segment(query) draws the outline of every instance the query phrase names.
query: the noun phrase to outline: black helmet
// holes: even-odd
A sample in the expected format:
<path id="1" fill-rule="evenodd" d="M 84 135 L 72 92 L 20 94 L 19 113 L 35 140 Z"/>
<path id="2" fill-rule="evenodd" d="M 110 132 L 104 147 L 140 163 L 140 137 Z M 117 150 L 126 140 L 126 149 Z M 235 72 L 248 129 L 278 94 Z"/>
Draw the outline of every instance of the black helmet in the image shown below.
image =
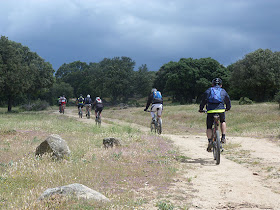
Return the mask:
<path id="1" fill-rule="evenodd" d="M 222 80 L 220 78 L 216 78 L 212 80 L 212 84 L 215 85 L 222 85 Z"/>

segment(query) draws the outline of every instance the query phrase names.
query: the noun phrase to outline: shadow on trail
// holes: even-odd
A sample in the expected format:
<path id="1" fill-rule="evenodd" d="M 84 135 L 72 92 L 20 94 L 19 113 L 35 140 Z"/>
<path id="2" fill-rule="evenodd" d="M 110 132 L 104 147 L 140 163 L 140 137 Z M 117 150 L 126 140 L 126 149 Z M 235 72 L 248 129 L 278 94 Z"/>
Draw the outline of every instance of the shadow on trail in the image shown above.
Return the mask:
<path id="1" fill-rule="evenodd" d="M 211 158 L 206 158 L 208 159 L 202 158 L 199 158 L 195 159 L 184 159 L 178 160 L 179 162 L 186 163 L 194 164 L 207 165 L 211 165 L 216 166 L 214 160 Z"/>

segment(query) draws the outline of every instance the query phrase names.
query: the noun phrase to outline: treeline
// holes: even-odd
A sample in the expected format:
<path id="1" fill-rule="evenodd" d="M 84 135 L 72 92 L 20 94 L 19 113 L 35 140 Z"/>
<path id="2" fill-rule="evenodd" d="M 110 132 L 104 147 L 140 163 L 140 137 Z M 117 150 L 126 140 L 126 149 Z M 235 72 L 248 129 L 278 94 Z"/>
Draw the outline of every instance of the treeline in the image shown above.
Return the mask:
<path id="1" fill-rule="evenodd" d="M 135 62 L 130 59 L 132 58 L 124 57 L 116 57 L 111 59 L 107 58 L 98 63 L 87 63 L 79 61 L 76 61 L 69 64 L 63 64 L 57 71 L 55 75 L 57 86 L 64 86 L 67 82 L 73 89 L 73 93 L 68 93 L 70 97 L 75 96 L 90 94 L 94 96 L 100 96 L 103 98 L 109 98 L 112 103 L 123 102 L 127 102 L 128 98 L 135 97 L 142 97 L 147 95 L 153 84 L 155 76 L 155 72 L 149 71 L 146 65 L 139 67 L 137 71 L 134 71 L 135 66 Z"/>
<path id="2" fill-rule="evenodd" d="M 203 58 L 199 59 L 187 58 L 182 58 L 177 62 L 172 61 L 163 65 L 158 71 L 149 71 L 145 64 L 135 70 L 135 61 L 128 57 L 123 57 L 105 58 L 101 61 L 97 63 L 91 62 L 88 65 L 86 62 L 76 61 L 63 65 L 55 72 L 50 64 L 27 47 L 15 42 L 8 40 L 7 37 L 1 36 L 0 45 L 0 101 L 2 105 L 8 105 L 8 111 L 11 111 L 12 105 L 17 105 L 30 102 L 37 99 L 44 100 L 51 104 L 55 104 L 57 99 L 60 95 L 64 95 L 68 98 L 77 97 L 81 94 L 85 95 L 90 93 L 93 97 L 98 96 L 109 99 L 111 103 L 127 102 L 131 98 L 147 97 L 152 87 L 159 89 L 164 95 L 172 98 L 173 102 L 187 103 L 199 101 L 202 94 L 211 84 L 212 79 L 219 76 L 223 81 L 223 85 L 230 95 L 232 99 L 238 100 L 242 97 L 247 97 L 254 101 L 259 102 L 277 100 L 279 103 L 280 97 L 280 52 L 273 52 L 268 49 L 260 49 L 248 54 L 242 59 L 226 67 L 222 65 L 217 61 L 211 58 Z"/>

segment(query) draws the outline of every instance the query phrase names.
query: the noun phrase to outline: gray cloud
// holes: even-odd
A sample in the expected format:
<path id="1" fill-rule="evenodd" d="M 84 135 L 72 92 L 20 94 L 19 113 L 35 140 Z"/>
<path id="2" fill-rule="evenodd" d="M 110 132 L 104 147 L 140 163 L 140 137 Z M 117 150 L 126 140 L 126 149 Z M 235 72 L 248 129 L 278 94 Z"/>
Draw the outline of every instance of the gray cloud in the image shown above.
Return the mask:
<path id="1" fill-rule="evenodd" d="M 181 58 L 191 58 L 211 57 L 223 64 L 228 65 L 242 58 L 246 54 L 259 48 L 270 49 L 278 52 L 280 47 L 277 37 L 280 29 L 278 21 L 280 15 L 278 11 L 280 4 L 277 0 L 210 0 L 172 0 L 119 0 L 85 0 L 81 1 L 75 0 L 0 0 L 0 34 L 6 36 L 11 40 L 22 43 L 51 63 L 56 70 L 60 65 L 78 60 L 89 62 L 98 62 L 105 58 L 120 56 L 127 56 L 136 61 L 136 67 L 147 63 L 149 70 L 158 70 L 160 66 L 170 61 L 177 61 Z"/>

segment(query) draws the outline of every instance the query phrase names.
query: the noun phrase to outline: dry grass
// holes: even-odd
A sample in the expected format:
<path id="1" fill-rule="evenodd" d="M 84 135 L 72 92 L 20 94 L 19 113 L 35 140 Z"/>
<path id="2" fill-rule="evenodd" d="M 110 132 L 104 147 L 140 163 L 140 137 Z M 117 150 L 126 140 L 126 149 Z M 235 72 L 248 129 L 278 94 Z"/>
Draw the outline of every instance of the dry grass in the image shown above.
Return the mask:
<path id="1" fill-rule="evenodd" d="M 262 137 L 279 139 L 280 133 L 280 128 L 279 124 L 280 120 L 280 111 L 277 103 L 264 103 L 249 105 L 238 105 L 238 102 L 233 101 L 231 110 L 226 113 L 227 129 L 227 134 L 234 136 L 241 136 Z M 164 106 L 163 115 L 162 113 L 163 125 L 163 133 L 198 134 L 204 134 L 206 127 L 206 115 L 204 114 L 198 113 L 199 105 L 195 104 L 190 105 Z M 105 117 L 120 119 L 128 122 L 137 124 L 148 127 L 151 119 L 150 114 L 143 111 L 144 107 L 140 108 L 116 109 L 111 109 L 103 113 Z"/>
<path id="2" fill-rule="evenodd" d="M 162 194 L 167 190 L 176 174 L 178 161 L 174 160 L 178 152 L 168 140 L 154 135 L 144 135 L 135 129 L 128 126 L 113 125 L 106 128 L 98 128 L 89 124 L 79 123 L 75 120 L 61 115 L 56 116 L 43 112 L 38 113 L 26 113 L 8 114 L 2 113 L 0 121 L 1 128 L 0 155 L 0 209 L 90 209 L 94 208 L 107 209 L 131 209 L 140 207 L 154 198 L 150 193 L 145 193 L 145 188 Z M 82 200 L 64 198 L 57 196 L 42 202 L 37 202 L 38 198 L 46 189 L 71 184 L 80 183 L 102 193 L 109 198 L 112 202 L 108 204 Z M 51 133 L 59 134 L 67 143 L 72 153 L 69 160 L 59 161 L 54 161 L 47 155 L 40 158 L 34 156 L 36 147 Z M 102 139 L 109 136 L 113 136 L 121 139 L 122 147 L 105 150 L 102 146 Z"/>

